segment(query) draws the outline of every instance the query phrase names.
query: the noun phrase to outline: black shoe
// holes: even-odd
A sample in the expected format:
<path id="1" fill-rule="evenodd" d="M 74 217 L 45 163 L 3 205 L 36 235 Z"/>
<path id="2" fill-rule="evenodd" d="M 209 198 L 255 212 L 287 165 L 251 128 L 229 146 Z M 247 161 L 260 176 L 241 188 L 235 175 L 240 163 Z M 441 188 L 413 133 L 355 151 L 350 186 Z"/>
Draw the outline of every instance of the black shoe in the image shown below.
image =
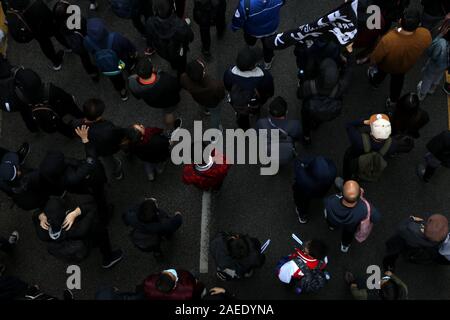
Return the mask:
<path id="1" fill-rule="evenodd" d="M 20 165 L 23 165 L 30 151 L 30 147 L 29 143 L 25 142 L 19 147 L 19 148 L 17 152 L 16 152 L 19 158 L 19 161 Z"/>
<path id="2" fill-rule="evenodd" d="M 129 97 L 128 90 L 124 89 L 125 90 L 121 90 L 120 93 L 121 100 L 125 102 L 126 101 L 130 98 Z"/>
<path id="3" fill-rule="evenodd" d="M 6 266 L 2 264 L 0 264 L 0 276 L 2 276 L 6 269 Z"/>
<path id="4" fill-rule="evenodd" d="M 344 275 L 344 281 L 349 285 L 353 284 L 354 282 L 355 284 L 355 280 L 354 276 L 351 272 L 347 271 L 346 271 Z"/>
<path id="5" fill-rule="evenodd" d="M 67 289 L 65 289 L 63 293 L 63 300 L 66 301 L 75 300 L 74 297 L 73 292 L 71 290 Z"/>
<path id="6" fill-rule="evenodd" d="M 425 182 L 429 182 L 429 180 L 425 178 L 425 175 L 426 169 L 425 165 L 421 164 L 419 164 L 416 169 L 416 173 L 419 178 Z"/>
<path id="7" fill-rule="evenodd" d="M 442 88 L 444 92 L 448 95 L 450 95 L 450 83 L 446 82 L 446 84 L 445 82 Z"/>
<path id="8" fill-rule="evenodd" d="M 102 268 L 107 269 L 111 268 L 118 263 L 123 259 L 123 253 L 121 249 L 114 251 L 111 254 L 111 258 L 107 261 L 104 260 L 102 264 Z"/>
<path id="9" fill-rule="evenodd" d="M 61 70 L 63 61 L 64 54 L 65 54 L 64 50 L 60 50 L 56 55 L 57 55 L 57 58 L 60 62 L 56 64 L 53 64 L 52 68 L 54 71 L 58 71 Z"/>

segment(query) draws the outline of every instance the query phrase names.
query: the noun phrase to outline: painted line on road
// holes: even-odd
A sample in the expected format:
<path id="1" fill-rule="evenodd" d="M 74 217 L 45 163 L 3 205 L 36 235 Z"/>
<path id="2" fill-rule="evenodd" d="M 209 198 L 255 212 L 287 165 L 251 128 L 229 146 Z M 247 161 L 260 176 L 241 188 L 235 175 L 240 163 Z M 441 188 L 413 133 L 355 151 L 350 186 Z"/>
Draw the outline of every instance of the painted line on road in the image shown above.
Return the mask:
<path id="1" fill-rule="evenodd" d="M 210 191 L 204 191 L 202 195 L 202 202 L 201 223 L 201 227 L 200 250 L 200 254 L 199 269 L 200 273 L 208 273 L 208 267 L 209 245 L 209 224 L 211 216 L 211 201 L 212 197 Z"/>

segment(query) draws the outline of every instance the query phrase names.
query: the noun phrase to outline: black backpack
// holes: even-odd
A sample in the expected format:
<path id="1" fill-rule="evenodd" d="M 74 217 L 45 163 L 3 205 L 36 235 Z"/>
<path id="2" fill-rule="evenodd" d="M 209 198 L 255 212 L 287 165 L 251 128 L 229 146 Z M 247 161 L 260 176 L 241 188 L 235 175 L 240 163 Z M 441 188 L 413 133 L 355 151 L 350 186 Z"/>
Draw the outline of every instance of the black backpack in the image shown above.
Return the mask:
<path id="1" fill-rule="evenodd" d="M 15 81 L 16 73 L 24 67 L 20 66 L 18 67 L 13 67 L 10 72 L 10 76 L 6 78 L 0 79 L 0 110 L 8 112 L 13 112 L 18 111 L 14 101 L 14 94 L 16 85 Z"/>
<path id="2" fill-rule="evenodd" d="M 59 122 L 60 118 L 58 114 L 53 110 L 50 104 L 50 83 L 45 83 L 43 90 L 43 97 L 41 102 L 33 104 L 32 103 L 28 103 L 31 111 L 32 117 L 35 122 L 41 130 L 47 133 L 53 133 L 57 131 L 57 126 Z M 20 89 L 16 88 L 16 92 L 19 97 L 23 102 L 27 101 Z"/>
<path id="3" fill-rule="evenodd" d="M 297 265 L 304 275 L 298 283 L 296 287 L 301 289 L 301 293 L 316 293 L 320 291 L 320 289 L 324 287 L 327 281 L 324 271 L 320 269 L 323 264 L 320 260 L 316 268 L 310 269 L 304 261 L 300 258 L 295 258 L 294 261 Z"/>
<path id="4" fill-rule="evenodd" d="M 34 38 L 34 34 L 33 32 L 25 20 L 24 15 L 36 2 L 36 0 L 31 0 L 27 7 L 24 10 L 20 11 L 13 8 L 8 8 L 5 16 L 8 26 L 8 30 L 12 37 L 16 42 L 23 43 L 27 43 L 31 42 Z"/>
<path id="5" fill-rule="evenodd" d="M 247 89 L 240 86 L 236 84 L 234 84 L 231 89 L 230 93 L 230 97 L 229 101 L 234 110 L 240 115 L 246 115 L 253 114 L 258 112 L 260 108 L 260 100 L 258 92 L 256 88 L 252 90 Z"/>
<path id="6" fill-rule="evenodd" d="M 317 124 L 333 120 L 339 116 L 342 112 L 343 106 L 342 100 L 335 97 L 338 90 L 338 85 L 333 90 L 329 96 L 314 96 L 308 99 L 304 100 L 303 104 L 303 108 L 306 108 L 308 111 L 312 120 Z"/>

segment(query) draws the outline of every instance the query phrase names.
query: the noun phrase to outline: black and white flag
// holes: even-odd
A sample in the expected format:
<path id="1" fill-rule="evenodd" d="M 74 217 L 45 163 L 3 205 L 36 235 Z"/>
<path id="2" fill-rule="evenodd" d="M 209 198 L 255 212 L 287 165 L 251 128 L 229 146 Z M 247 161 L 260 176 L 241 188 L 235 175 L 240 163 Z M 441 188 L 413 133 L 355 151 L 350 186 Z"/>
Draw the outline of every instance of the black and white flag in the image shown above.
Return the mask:
<path id="1" fill-rule="evenodd" d="M 283 49 L 296 44 L 297 43 L 304 43 L 308 40 L 313 40 L 316 38 L 328 38 L 331 40 L 336 40 L 343 46 L 353 42 L 357 34 L 357 18 L 358 0 L 354 0 L 345 3 L 336 9 L 312 23 L 302 25 L 296 29 L 291 30 L 271 36 L 265 39 L 265 43 L 268 47 L 276 50 Z"/>

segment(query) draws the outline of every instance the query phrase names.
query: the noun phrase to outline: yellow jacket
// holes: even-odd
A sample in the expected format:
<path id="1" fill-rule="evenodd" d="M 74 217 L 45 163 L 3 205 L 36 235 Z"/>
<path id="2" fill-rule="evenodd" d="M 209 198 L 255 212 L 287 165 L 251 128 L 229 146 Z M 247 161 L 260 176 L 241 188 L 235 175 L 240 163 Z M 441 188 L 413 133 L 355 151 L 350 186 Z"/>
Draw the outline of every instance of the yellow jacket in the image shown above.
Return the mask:
<path id="1" fill-rule="evenodd" d="M 6 23 L 5 15 L 3 9 L 1 5 L 1 0 L 0 2 L 0 29 L 3 33 L 3 38 L 0 42 L 0 53 L 4 55 L 6 55 L 7 43 L 7 37 L 8 29 Z"/>

